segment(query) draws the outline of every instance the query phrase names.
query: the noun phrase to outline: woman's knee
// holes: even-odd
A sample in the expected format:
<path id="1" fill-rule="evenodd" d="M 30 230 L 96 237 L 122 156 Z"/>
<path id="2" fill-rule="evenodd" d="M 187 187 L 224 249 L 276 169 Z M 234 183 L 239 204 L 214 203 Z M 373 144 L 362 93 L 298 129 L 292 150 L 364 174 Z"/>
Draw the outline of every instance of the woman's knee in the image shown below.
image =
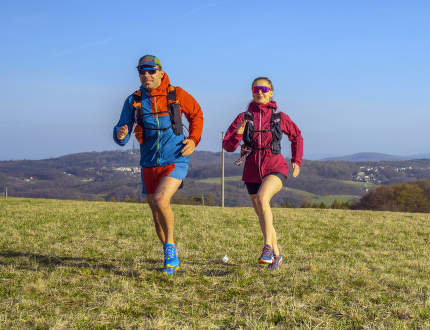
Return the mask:
<path id="1" fill-rule="evenodd" d="M 270 201 L 264 194 L 258 193 L 257 192 L 255 199 L 255 201 L 258 206 L 260 210 L 263 210 L 270 206 Z"/>

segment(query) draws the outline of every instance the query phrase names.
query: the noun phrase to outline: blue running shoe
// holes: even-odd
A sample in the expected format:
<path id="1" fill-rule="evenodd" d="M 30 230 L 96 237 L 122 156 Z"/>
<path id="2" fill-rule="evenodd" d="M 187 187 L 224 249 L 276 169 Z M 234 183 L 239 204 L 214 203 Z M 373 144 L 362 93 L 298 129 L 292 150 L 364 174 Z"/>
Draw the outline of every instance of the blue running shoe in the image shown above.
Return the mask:
<path id="1" fill-rule="evenodd" d="M 165 244 L 163 245 L 164 255 L 164 267 L 161 272 L 168 274 L 172 274 L 176 272 L 175 271 L 179 269 L 180 265 L 180 263 L 177 252 L 176 246 L 173 244 Z"/>
<path id="2" fill-rule="evenodd" d="M 271 264 L 273 261 L 273 256 L 274 256 L 272 247 L 268 244 L 266 244 L 263 248 L 262 253 L 258 261 L 258 263 L 263 264 Z"/>
<path id="3" fill-rule="evenodd" d="M 272 270 L 278 270 L 281 265 L 283 261 L 283 259 L 282 255 L 277 256 L 275 255 L 272 263 L 268 265 L 268 268 Z"/>

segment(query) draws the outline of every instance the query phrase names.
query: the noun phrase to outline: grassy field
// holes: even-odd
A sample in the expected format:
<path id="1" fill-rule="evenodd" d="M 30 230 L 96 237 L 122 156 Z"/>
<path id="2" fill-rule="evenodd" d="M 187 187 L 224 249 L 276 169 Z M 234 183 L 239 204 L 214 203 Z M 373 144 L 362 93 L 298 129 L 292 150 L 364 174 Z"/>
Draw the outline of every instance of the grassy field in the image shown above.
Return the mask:
<path id="1" fill-rule="evenodd" d="M 358 186 L 365 188 L 368 188 L 370 190 L 375 188 L 381 185 L 377 184 L 376 184 L 368 182 L 361 182 L 349 180 L 340 180 L 344 183 L 345 183 Z"/>
<path id="2" fill-rule="evenodd" d="M 262 247 L 262 236 L 253 210 L 249 208 L 228 208 L 174 205 L 177 227 L 176 238 L 183 267 L 173 277 L 160 274 L 162 249 L 153 229 L 149 208 L 144 204 L 48 200 L 38 199 L 0 198 L 0 328 L 158 328 L 261 328 L 430 328 L 430 214 L 308 209 L 274 209 L 275 226 L 286 263 L 275 273 L 256 263 Z M 231 258 L 225 265 L 221 260 L 225 254 Z"/>
<path id="3" fill-rule="evenodd" d="M 356 198 L 359 198 L 359 196 L 351 195 L 319 195 L 308 192 L 301 190 L 288 187 L 285 190 L 293 192 L 298 195 L 300 195 L 304 197 L 309 201 L 313 203 L 319 203 L 323 202 L 324 204 L 328 206 L 335 200 L 342 202 L 346 202 Z"/>
<path id="4" fill-rule="evenodd" d="M 221 184 L 221 177 L 212 177 L 214 178 L 209 178 L 197 180 L 200 182 L 207 183 L 213 183 L 222 185 Z M 229 177 L 224 177 L 224 180 L 227 181 L 240 181 L 242 180 L 242 176 L 227 176 Z"/>
<path id="5" fill-rule="evenodd" d="M 320 203 L 322 202 L 328 206 L 335 200 L 342 202 L 346 202 L 361 196 L 351 195 L 319 195 L 315 194 L 302 190 L 291 188 L 287 186 L 285 189 L 288 191 L 294 192 L 296 194 L 304 197 L 312 203 Z M 209 178 L 197 180 L 200 182 L 221 184 L 220 182 L 221 178 L 217 177 L 213 178 Z M 232 176 L 228 177 L 225 177 L 225 181 L 241 181 L 242 177 L 240 176 Z M 341 181 L 350 184 L 363 185 L 364 188 L 364 183 L 351 181 Z"/>

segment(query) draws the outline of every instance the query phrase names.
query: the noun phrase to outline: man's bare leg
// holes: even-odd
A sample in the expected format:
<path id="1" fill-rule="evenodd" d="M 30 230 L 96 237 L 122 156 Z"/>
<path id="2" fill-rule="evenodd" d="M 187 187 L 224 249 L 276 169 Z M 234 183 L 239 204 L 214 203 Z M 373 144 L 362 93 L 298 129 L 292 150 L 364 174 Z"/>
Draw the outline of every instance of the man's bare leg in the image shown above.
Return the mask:
<path id="1" fill-rule="evenodd" d="M 182 181 L 171 177 L 165 177 L 160 180 L 160 183 L 155 192 L 148 200 L 153 211 L 154 218 L 161 227 L 163 235 L 159 235 L 160 240 L 165 244 L 174 244 L 174 215 L 170 203 L 172 197 L 181 185 Z M 157 224 L 156 229 L 157 231 Z"/>
<path id="2" fill-rule="evenodd" d="M 153 215 L 153 219 L 156 232 L 159 239 L 164 245 L 165 242 L 165 237 L 163 229 L 160 222 L 160 215 L 157 210 L 155 206 L 155 203 L 154 194 L 147 194 L 147 199 L 151 209 Z"/>

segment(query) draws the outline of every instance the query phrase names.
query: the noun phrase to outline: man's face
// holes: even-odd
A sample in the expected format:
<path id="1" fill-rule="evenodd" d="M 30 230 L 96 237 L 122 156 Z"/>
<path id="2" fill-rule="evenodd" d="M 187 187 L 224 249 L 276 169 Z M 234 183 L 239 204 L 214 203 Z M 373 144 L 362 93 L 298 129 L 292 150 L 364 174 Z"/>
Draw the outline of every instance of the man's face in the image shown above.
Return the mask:
<path id="1" fill-rule="evenodd" d="M 141 66 L 138 68 L 139 72 L 139 76 L 142 86 L 147 89 L 153 89 L 158 87 L 161 83 L 161 81 L 164 75 L 164 71 L 160 70 L 159 67 L 149 67 Z"/>

